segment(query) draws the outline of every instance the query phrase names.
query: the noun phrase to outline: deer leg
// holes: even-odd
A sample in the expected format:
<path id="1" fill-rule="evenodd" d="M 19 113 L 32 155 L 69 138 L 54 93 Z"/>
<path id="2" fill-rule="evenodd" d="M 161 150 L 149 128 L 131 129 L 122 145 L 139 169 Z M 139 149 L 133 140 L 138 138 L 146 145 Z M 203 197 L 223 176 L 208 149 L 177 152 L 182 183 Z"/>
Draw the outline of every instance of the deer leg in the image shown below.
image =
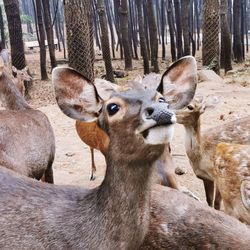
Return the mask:
<path id="1" fill-rule="evenodd" d="M 217 187 L 215 185 L 215 194 L 214 207 L 216 210 L 220 210 L 221 204 L 221 199 L 222 201 L 221 196 L 221 195 Z"/>
<path id="2" fill-rule="evenodd" d="M 95 180 L 94 172 L 95 173 L 96 172 L 96 168 L 94 160 L 94 149 L 92 148 L 90 148 L 91 152 L 91 156 L 92 166 L 92 171 L 90 179 L 91 181 Z"/>
<path id="3" fill-rule="evenodd" d="M 204 186 L 206 195 L 206 200 L 209 206 L 212 207 L 213 207 L 214 190 L 214 182 L 209 180 L 203 179 Z"/>
<path id="4" fill-rule="evenodd" d="M 49 161 L 47 169 L 45 170 L 44 177 L 44 181 L 48 183 L 52 184 L 54 183 L 53 170 L 52 166 L 53 162 L 54 159 L 53 159 Z"/>

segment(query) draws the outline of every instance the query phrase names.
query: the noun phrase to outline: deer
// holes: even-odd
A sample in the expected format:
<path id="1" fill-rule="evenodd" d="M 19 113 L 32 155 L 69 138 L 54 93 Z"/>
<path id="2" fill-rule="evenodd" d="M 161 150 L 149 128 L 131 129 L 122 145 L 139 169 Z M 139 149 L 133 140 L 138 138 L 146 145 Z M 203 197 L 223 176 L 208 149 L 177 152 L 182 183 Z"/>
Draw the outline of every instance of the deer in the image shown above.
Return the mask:
<path id="1" fill-rule="evenodd" d="M 109 137 L 110 141 L 106 156 L 107 170 L 103 181 L 99 187 L 89 190 L 82 187 L 58 186 L 35 181 L 0 167 L 0 211 L 1 215 L 0 248 L 13 249 L 27 249 L 34 245 L 38 249 L 136 249 L 141 245 L 148 230 L 150 217 L 150 195 L 154 164 L 164 151 L 165 145 L 172 138 L 173 128 L 176 118 L 172 109 L 180 108 L 192 99 L 196 87 L 192 73 L 196 64 L 194 57 L 185 57 L 176 62 L 172 67 L 173 71 L 182 64 L 190 66 L 190 74 L 181 77 L 182 81 L 175 81 L 172 74 L 163 75 L 162 81 L 156 90 L 130 90 L 123 92 L 114 92 L 105 100 L 94 84 L 74 70 L 68 67 L 58 67 L 53 69 L 52 77 L 57 103 L 62 112 L 73 119 L 88 122 L 96 121 Z"/>
<path id="2" fill-rule="evenodd" d="M 75 124 L 76 131 L 80 139 L 90 147 L 91 155 L 91 175 L 90 180 L 95 180 L 94 174 L 96 171 L 96 167 L 94 159 L 94 149 L 99 150 L 105 157 L 109 144 L 109 136 L 100 128 L 96 122 L 86 122 L 77 120 Z M 176 189 L 198 200 L 200 199 L 184 186 L 180 185 L 174 173 L 175 165 L 172 158 L 170 145 L 167 145 L 162 155 L 158 161 L 157 159 L 156 166 L 157 172 L 154 176 L 154 182 Z M 156 85 L 160 83 L 161 79 L 159 74 L 152 73 L 142 78 L 139 76 L 132 80 L 130 80 L 122 86 L 117 85 L 103 79 L 95 79 L 95 85 L 101 93 L 105 98 L 109 97 L 110 90 L 116 91 L 123 91 L 131 89 L 136 89 L 140 91 L 144 91 L 146 89 L 154 89 Z M 174 63 L 174 67 L 170 66 L 164 74 L 165 75 L 169 74 L 177 81 L 181 79 L 183 75 L 187 75 L 187 77 L 190 77 L 191 72 L 189 63 L 188 65 L 182 64 L 176 67 Z M 196 84 L 197 73 L 195 64 L 192 69 L 193 84 Z M 176 70 L 173 73 L 173 67 Z M 178 74 L 181 76 L 178 79 Z M 179 73 L 183 71 L 183 74 Z"/>
<path id="3" fill-rule="evenodd" d="M 176 111 L 177 123 L 183 124 L 186 132 L 185 139 L 185 144 L 186 152 L 195 175 L 203 181 L 206 195 L 206 200 L 209 206 L 213 206 L 217 209 L 220 209 L 221 199 L 218 189 L 214 195 L 214 155 L 217 144 L 221 142 L 229 142 L 243 144 L 250 144 L 250 138 L 249 134 L 250 128 L 250 116 L 235 120 L 213 128 L 211 128 L 201 132 L 200 123 L 200 116 L 204 113 L 207 108 L 211 108 L 218 102 L 218 98 L 211 97 L 206 100 L 201 97 L 196 97 L 186 108 Z"/>
<path id="4" fill-rule="evenodd" d="M 214 249 L 218 250 L 225 249 L 237 249 L 248 250 L 250 245 L 250 228 L 235 218 L 228 215 L 221 211 L 216 210 L 182 193 L 170 188 L 158 185 L 154 185 L 152 188 L 151 199 L 150 218 L 149 229 L 139 250 L 162 250 L 185 249 Z"/>
<path id="5" fill-rule="evenodd" d="M 21 70 L 16 69 L 13 65 L 12 67 L 12 71 L 17 74 L 16 75 L 13 80 L 17 88 L 24 97 L 25 88 L 24 83 L 24 81 L 29 81 L 33 78 L 28 74 L 28 68 L 27 66 Z"/>
<path id="6" fill-rule="evenodd" d="M 0 111 L 0 164 L 20 174 L 39 180 L 43 177 L 44 181 L 50 183 L 54 183 L 52 166 L 55 153 L 55 140 L 53 130 L 49 121 L 46 115 L 40 111 L 31 108 L 22 95 L 18 90 L 11 77 L 0 62 L 0 99 L 3 103 L 6 109 Z"/>
<path id="7" fill-rule="evenodd" d="M 221 195 L 224 207 L 224 211 L 228 214 L 233 216 L 240 220 L 240 221 L 250 225 L 250 145 L 244 145 L 228 143 L 219 143 L 216 148 L 215 161 L 215 168 L 214 172 L 215 180 L 216 185 Z"/>

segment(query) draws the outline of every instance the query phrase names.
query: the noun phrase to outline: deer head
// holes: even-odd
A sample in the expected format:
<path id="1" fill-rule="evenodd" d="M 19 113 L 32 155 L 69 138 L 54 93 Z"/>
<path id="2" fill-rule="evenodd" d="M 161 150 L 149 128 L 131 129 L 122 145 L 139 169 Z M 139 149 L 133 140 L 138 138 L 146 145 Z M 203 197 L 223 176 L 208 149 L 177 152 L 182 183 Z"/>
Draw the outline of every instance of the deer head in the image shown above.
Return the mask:
<path id="1" fill-rule="evenodd" d="M 172 65 L 164 74 L 159 84 L 156 84 L 155 89 L 137 90 L 130 90 L 123 92 L 119 92 L 114 88 L 112 88 L 112 84 L 108 84 L 105 91 L 105 85 L 102 86 L 102 90 L 98 89 L 98 85 L 91 84 L 87 79 L 71 68 L 54 68 L 52 75 L 52 80 L 54 84 L 57 102 L 62 112 L 71 118 L 88 122 L 96 120 L 100 127 L 109 135 L 112 146 L 111 150 L 122 151 L 124 157 L 119 155 L 117 160 L 135 161 L 144 157 L 149 160 L 154 160 L 158 158 L 163 150 L 165 144 L 171 140 L 173 132 L 173 125 L 176 120 L 175 115 L 171 109 L 181 108 L 188 104 L 192 99 L 194 95 L 196 87 L 196 63 L 194 57 L 184 57 Z M 112 154 L 113 159 L 115 154 Z M 162 146 L 157 148 L 160 144 Z"/>
<path id="2" fill-rule="evenodd" d="M 33 78 L 28 74 L 28 68 L 27 66 L 21 70 L 16 69 L 16 67 L 12 66 L 12 71 L 18 75 L 16 77 L 21 80 L 24 81 L 29 81 Z"/>

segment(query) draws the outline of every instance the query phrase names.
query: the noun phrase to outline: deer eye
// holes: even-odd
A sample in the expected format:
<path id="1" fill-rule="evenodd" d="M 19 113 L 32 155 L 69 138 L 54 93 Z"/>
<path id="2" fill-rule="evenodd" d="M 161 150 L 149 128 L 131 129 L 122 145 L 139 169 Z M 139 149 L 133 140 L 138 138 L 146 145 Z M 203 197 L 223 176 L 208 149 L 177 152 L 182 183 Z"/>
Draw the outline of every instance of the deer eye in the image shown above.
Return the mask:
<path id="1" fill-rule="evenodd" d="M 111 103 L 107 105 L 107 109 L 109 116 L 113 116 L 114 115 L 119 111 L 120 107 L 120 106 L 114 103 Z"/>
<path id="2" fill-rule="evenodd" d="M 186 107 L 190 110 L 193 110 L 195 108 L 191 105 L 189 105 Z"/>
<path id="3" fill-rule="evenodd" d="M 166 103 L 166 100 L 162 97 L 161 96 L 158 100 L 158 102 L 162 103 Z"/>

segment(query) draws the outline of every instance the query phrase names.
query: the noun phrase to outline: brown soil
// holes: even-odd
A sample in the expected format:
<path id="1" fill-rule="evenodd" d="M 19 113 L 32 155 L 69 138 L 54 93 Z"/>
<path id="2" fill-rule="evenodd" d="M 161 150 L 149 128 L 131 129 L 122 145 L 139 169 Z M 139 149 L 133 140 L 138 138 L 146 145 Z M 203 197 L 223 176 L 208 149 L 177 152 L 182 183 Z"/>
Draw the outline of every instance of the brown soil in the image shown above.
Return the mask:
<path id="1" fill-rule="evenodd" d="M 96 181 L 90 181 L 91 166 L 90 151 L 87 145 L 81 142 L 75 131 L 74 122 L 61 113 L 55 102 L 51 81 L 39 81 L 39 53 L 35 52 L 27 55 L 27 61 L 32 73 L 34 77 L 34 84 L 30 92 L 31 96 L 29 102 L 32 106 L 41 110 L 48 116 L 54 129 L 56 140 L 56 156 L 54 164 L 55 184 L 67 184 L 82 185 L 86 187 L 93 187 L 99 185 L 103 178 L 105 171 L 105 165 L 104 158 L 100 152 L 95 151 L 95 160 L 97 168 Z M 208 110 L 202 117 L 202 128 L 206 129 L 249 114 L 250 106 L 250 74 L 249 61 L 239 65 L 234 65 L 234 73 L 224 77 L 224 83 L 212 83 L 206 84 L 202 83 L 198 84 L 197 93 L 204 96 L 215 95 L 220 97 L 220 102 L 215 109 Z M 181 176 L 177 176 L 178 180 L 204 201 L 204 191 L 202 183 L 194 174 L 187 159 L 184 148 L 184 131 L 182 125 L 177 125 L 174 140 L 172 144 L 173 155 L 177 166 L 183 167 L 187 169 L 187 173 Z M 138 61 L 134 61 L 134 69 L 124 80 L 133 78 L 143 72 L 142 62 Z M 95 67 L 97 76 L 101 75 L 105 72 L 102 60 L 96 62 Z M 115 70 L 123 70 L 123 62 L 116 59 L 113 63 Z M 162 71 L 169 65 L 169 61 L 163 61 L 160 63 Z M 58 53 L 57 57 L 62 59 L 62 55 Z M 199 66 L 200 68 L 200 60 L 198 55 Z"/>

